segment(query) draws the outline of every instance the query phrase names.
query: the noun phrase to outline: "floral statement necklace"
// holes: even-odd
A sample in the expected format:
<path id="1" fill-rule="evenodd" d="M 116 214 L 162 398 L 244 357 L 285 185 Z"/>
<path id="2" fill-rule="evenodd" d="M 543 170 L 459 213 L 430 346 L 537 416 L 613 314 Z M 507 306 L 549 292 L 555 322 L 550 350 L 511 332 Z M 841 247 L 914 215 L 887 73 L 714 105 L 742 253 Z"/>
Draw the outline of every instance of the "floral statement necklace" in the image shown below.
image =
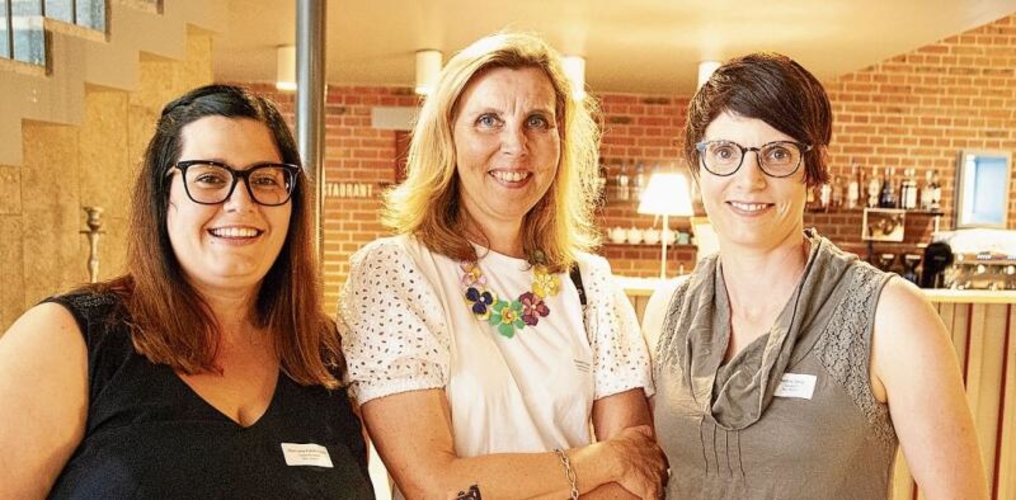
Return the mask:
<path id="1" fill-rule="evenodd" d="M 560 281 L 557 276 L 548 272 L 544 265 L 535 265 L 531 290 L 523 293 L 514 300 L 499 299 L 495 293 L 486 287 L 487 281 L 477 262 L 461 262 L 460 267 L 464 273 L 460 281 L 465 289 L 464 297 L 472 312 L 477 318 L 495 327 L 500 335 L 510 339 L 514 337 L 517 331 L 523 330 L 525 326 L 535 327 L 541 317 L 547 317 L 551 312 L 544 300 L 545 298 L 556 296 L 560 290 Z"/>

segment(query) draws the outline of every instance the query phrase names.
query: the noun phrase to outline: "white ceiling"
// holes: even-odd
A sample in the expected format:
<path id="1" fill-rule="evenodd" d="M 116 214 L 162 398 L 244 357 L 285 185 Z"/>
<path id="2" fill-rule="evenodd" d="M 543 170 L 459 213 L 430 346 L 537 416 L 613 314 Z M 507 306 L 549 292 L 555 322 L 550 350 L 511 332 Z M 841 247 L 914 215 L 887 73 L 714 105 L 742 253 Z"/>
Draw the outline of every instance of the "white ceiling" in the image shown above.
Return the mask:
<path id="1" fill-rule="evenodd" d="M 327 4 L 327 83 L 412 86 L 415 51 L 426 48 L 443 49 L 446 58 L 483 35 L 505 29 L 538 33 L 563 53 L 587 57 L 587 85 L 594 91 L 676 94 L 690 94 L 694 89 L 699 60 L 722 59 L 757 50 L 777 51 L 793 57 L 825 81 L 1015 13 L 1015 0 L 510 0 L 338 0 Z M 229 30 L 215 39 L 213 53 L 215 79 L 222 81 L 275 81 L 275 46 L 295 43 L 295 0 L 230 0 Z"/>

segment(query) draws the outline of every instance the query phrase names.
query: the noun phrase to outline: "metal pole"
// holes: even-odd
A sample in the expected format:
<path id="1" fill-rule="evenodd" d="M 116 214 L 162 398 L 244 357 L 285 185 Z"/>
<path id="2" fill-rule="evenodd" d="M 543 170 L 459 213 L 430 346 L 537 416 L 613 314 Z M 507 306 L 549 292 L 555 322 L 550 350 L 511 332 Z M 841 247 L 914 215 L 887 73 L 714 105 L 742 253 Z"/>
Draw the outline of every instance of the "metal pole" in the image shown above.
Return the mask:
<path id="1" fill-rule="evenodd" d="M 325 80 L 326 0 L 296 0 L 296 54 L 297 63 L 296 74 L 297 88 L 296 97 L 296 134 L 304 169 L 314 187 L 315 208 L 314 212 L 315 246 L 320 266 L 323 270 L 323 243 L 322 224 L 324 205 L 324 112 Z"/>
<path id="2" fill-rule="evenodd" d="M 14 51 L 13 17 L 14 15 L 12 9 L 12 0 L 5 0 L 6 16 L 7 44 L 8 50 L 7 54 L 8 58 L 14 59 L 15 52 Z"/>

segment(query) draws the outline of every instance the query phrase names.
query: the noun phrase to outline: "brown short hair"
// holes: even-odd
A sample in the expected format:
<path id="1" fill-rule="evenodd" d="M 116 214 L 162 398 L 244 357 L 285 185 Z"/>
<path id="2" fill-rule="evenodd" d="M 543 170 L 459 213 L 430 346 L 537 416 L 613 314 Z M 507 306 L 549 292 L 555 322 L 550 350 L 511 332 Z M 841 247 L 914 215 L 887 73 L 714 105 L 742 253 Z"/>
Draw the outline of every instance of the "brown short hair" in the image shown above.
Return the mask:
<path id="1" fill-rule="evenodd" d="M 685 158 L 693 175 L 697 177 L 700 159 L 695 144 L 701 141 L 709 124 L 723 112 L 732 112 L 744 117 L 758 119 L 801 142 L 811 145 L 812 150 L 804 154 L 805 170 L 805 181 L 810 187 L 828 182 L 827 148 L 832 136 L 832 112 L 828 96 L 817 78 L 788 56 L 772 53 L 754 53 L 725 62 L 696 93 L 689 105 L 683 148 Z"/>
<path id="2" fill-rule="evenodd" d="M 576 252 L 592 250 L 599 242 L 599 233 L 593 222 L 593 212 L 599 187 L 594 181 L 597 175 L 599 129 L 592 117 L 596 104 L 590 97 L 578 102 L 572 99 L 568 81 L 564 75 L 559 54 L 538 37 L 524 34 L 505 33 L 488 36 L 474 43 L 451 58 L 445 66 L 432 94 L 426 100 L 414 129 L 408 156 L 407 179 L 395 189 L 386 193 L 386 207 L 383 216 L 384 223 L 398 233 L 416 235 L 429 249 L 458 260 L 473 260 L 477 257 L 474 248 L 463 234 L 459 217 L 459 184 L 452 130 L 461 94 L 474 78 L 493 68 L 538 68 L 547 75 L 554 89 L 562 150 L 556 177 L 547 193 L 526 216 L 522 228 L 523 248 L 530 262 L 546 264 L 553 271 L 562 271 L 574 263 Z"/>
<path id="3" fill-rule="evenodd" d="M 284 163 L 301 164 L 299 154 L 291 132 L 275 105 L 269 100 L 239 87 L 224 85 L 210 85 L 195 89 L 166 105 L 145 153 L 132 196 L 130 230 L 127 253 L 127 274 L 106 285 L 122 295 L 131 320 L 132 339 L 136 349 L 153 363 L 164 364 L 188 374 L 220 369 L 214 363 L 220 333 L 218 324 L 204 300 L 187 281 L 171 246 L 166 224 L 172 176 L 166 175 L 179 159 L 182 145 L 181 132 L 186 125 L 206 116 L 253 119 L 268 126 Z M 264 278 L 259 289 L 252 320 L 256 325 L 267 327 L 275 336 L 273 341 L 285 373 L 300 384 L 336 387 L 343 365 L 335 324 L 321 308 L 320 284 L 312 241 L 311 192 L 303 175 L 298 175 L 291 200 L 292 210 L 288 232 L 280 253 Z"/>

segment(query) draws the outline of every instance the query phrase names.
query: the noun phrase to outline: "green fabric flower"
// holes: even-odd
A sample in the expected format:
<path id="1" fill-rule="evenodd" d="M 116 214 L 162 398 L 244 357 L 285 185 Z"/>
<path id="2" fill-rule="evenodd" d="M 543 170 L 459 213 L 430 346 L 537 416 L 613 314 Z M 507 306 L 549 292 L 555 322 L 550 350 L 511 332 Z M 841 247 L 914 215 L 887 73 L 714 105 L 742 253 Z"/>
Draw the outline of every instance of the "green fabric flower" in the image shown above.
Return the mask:
<path id="1" fill-rule="evenodd" d="M 509 339 L 513 338 L 517 330 L 521 330 L 525 328 L 525 323 L 522 318 L 522 304 L 517 300 L 510 302 L 506 300 L 498 300 L 493 306 L 493 312 L 488 320 L 490 324 L 496 327 L 501 335 Z"/>

